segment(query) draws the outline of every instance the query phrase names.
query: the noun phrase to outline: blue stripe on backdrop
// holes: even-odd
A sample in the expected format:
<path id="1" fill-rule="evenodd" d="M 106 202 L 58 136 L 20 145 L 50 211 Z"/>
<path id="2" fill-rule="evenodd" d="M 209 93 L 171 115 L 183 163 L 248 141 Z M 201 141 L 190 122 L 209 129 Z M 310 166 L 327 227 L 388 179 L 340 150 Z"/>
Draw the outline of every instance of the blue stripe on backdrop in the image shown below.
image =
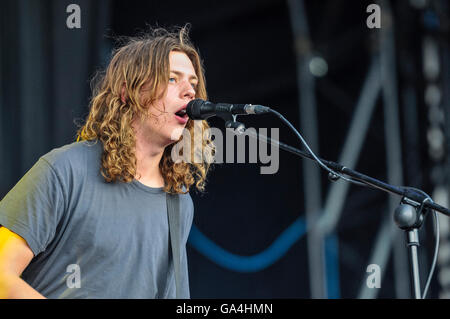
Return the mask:
<path id="1" fill-rule="evenodd" d="M 325 243 L 326 269 L 327 287 L 327 295 L 329 299 L 340 299 L 340 292 L 339 269 L 339 251 L 338 240 L 337 235 L 333 234 L 326 238 Z"/>
<path id="2" fill-rule="evenodd" d="M 256 272 L 266 268 L 273 264 L 282 257 L 292 246 L 297 241 L 306 233 L 306 225 L 303 218 L 299 218 L 283 231 L 268 248 L 257 254 L 250 256 L 242 256 L 234 254 L 226 250 L 219 246 L 206 236 L 193 224 L 188 241 L 193 247 L 211 261 L 227 269 L 239 272 Z M 339 277 L 337 237 L 334 235 L 327 238 L 325 243 L 326 263 L 326 273 L 328 285 L 327 289 L 329 298 L 339 298 Z"/>

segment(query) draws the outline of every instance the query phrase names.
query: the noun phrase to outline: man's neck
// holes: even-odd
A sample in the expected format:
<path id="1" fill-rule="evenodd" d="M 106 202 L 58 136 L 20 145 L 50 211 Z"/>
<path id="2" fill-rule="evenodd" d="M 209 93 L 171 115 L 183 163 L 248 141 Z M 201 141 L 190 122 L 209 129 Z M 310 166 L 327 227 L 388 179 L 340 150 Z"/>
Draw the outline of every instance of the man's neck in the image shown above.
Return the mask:
<path id="1" fill-rule="evenodd" d="M 136 179 L 143 184 L 150 187 L 155 187 L 155 188 L 164 186 L 164 180 L 159 168 L 159 164 L 161 160 L 162 156 L 164 152 L 165 146 L 155 144 L 151 142 L 149 138 L 144 138 L 137 130 L 136 135 L 136 145 L 135 154 L 137 163 L 136 172 Z"/>

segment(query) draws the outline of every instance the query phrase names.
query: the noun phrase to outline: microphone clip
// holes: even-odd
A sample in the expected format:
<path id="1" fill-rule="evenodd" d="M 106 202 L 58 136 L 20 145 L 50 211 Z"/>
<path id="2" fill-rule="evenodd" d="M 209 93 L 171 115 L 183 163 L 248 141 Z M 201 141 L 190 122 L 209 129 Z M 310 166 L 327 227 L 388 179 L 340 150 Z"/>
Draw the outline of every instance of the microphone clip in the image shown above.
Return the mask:
<path id="1" fill-rule="evenodd" d="M 225 122 L 225 127 L 228 128 L 234 129 L 235 133 L 239 135 L 243 134 L 244 133 L 246 128 L 244 124 L 240 122 L 236 121 L 236 119 L 237 115 L 235 115 L 227 113 L 219 113 L 221 114 L 217 114 L 217 116 L 222 118 Z"/>

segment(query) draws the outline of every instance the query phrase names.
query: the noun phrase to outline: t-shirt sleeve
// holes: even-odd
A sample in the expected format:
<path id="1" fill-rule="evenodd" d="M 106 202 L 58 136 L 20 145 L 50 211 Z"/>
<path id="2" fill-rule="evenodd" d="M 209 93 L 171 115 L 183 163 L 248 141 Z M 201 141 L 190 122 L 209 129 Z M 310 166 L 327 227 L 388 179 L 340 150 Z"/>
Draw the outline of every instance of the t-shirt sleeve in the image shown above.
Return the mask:
<path id="1" fill-rule="evenodd" d="M 40 158 L 36 163 L 10 191 L 0 202 L 0 224 L 24 238 L 33 252 L 35 256 L 44 251 L 55 235 L 56 229 L 60 219 L 64 211 L 64 197 L 60 179 L 53 167 L 45 160 L 45 159 Z"/>

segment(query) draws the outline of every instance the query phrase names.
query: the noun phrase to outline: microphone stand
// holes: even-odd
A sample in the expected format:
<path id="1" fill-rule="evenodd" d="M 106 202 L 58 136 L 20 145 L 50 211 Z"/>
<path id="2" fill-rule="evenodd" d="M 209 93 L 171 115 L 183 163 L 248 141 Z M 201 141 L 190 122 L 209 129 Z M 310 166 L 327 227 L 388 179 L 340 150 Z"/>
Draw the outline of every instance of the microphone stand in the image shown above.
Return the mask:
<path id="1" fill-rule="evenodd" d="M 394 220 L 399 228 L 405 231 L 407 245 L 409 252 L 411 268 L 411 273 L 414 285 L 414 295 L 417 300 L 422 298 L 420 283 L 418 256 L 419 237 L 418 232 L 429 210 L 434 210 L 450 217 L 450 210 L 433 202 L 425 192 L 408 187 L 401 187 L 392 185 L 353 170 L 335 162 L 329 161 L 319 158 L 327 167 L 335 172 L 352 177 L 353 181 L 362 186 L 366 186 L 373 188 L 392 194 L 398 195 L 402 197 L 399 205 L 394 212 Z M 221 114 L 227 128 L 233 129 L 239 136 L 245 132 L 249 136 L 270 144 L 277 146 L 282 149 L 298 156 L 309 159 L 316 160 L 311 154 L 265 136 L 246 131 L 244 124 L 236 121 L 236 116 L 224 115 Z M 340 178 L 335 174 L 329 172 L 328 176 L 331 181 L 336 181 Z M 288 121 L 283 118 L 282 120 Z"/>

